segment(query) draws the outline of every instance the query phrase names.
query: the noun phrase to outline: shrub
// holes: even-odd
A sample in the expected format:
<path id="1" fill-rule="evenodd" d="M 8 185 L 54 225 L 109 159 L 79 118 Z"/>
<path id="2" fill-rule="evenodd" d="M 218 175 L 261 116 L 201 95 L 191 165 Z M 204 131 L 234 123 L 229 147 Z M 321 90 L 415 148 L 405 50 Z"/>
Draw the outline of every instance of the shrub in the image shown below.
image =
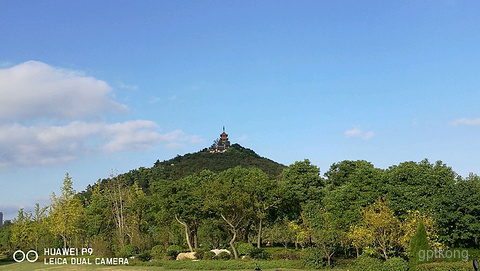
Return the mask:
<path id="1" fill-rule="evenodd" d="M 261 260 L 267 260 L 271 259 L 271 255 L 267 252 L 261 248 L 252 248 L 249 253 L 248 256 L 252 258 L 252 259 Z"/>
<path id="2" fill-rule="evenodd" d="M 352 270 L 357 271 L 379 271 L 383 270 L 383 263 L 380 259 L 371 257 L 366 254 L 362 254 L 353 262 L 352 266 Z"/>
<path id="3" fill-rule="evenodd" d="M 195 255 L 196 258 L 199 259 L 203 259 L 204 255 L 206 251 L 205 249 L 201 248 L 196 248 L 198 249 L 194 249 Z"/>
<path id="4" fill-rule="evenodd" d="M 169 247 L 168 246 L 166 253 L 167 256 L 171 259 L 175 259 L 179 253 L 183 252 L 183 248 L 177 245 L 173 245 Z"/>
<path id="5" fill-rule="evenodd" d="M 110 241 L 108 238 L 101 236 L 93 236 L 90 242 L 91 247 L 97 256 L 110 257 L 114 257 L 115 255 L 112 251 Z"/>
<path id="6" fill-rule="evenodd" d="M 440 263 L 432 263 L 420 264 L 417 266 L 417 270 L 420 271 L 470 271 L 474 268 L 472 268 L 472 263 L 470 262 L 452 262 L 446 263 L 442 262 Z"/>
<path id="7" fill-rule="evenodd" d="M 217 256 L 218 259 L 221 260 L 228 260 L 232 257 L 231 256 L 229 253 L 225 252 L 220 252 Z"/>
<path id="8" fill-rule="evenodd" d="M 151 258 L 151 254 L 147 251 L 144 252 L 139 254 L 138 257 L 142 262 L 150 261 Z"/>
<path id="9" fill-rule="evenodd" d="M 449 248 L 445 250 L 442 253 L 444 257 L 440 256 L 439 258 L 435 258 L 437 262 L 459 262 L 461 261 L 466 262 L 470 261 L 470 262 L 474 259 L 480 259 L 480 250 L 476 249 L 468 248 Z"/>
<path id="10" fill-rule="evenodd" d="M 126 245 L 120 250 L 119 255 L 119 256 L 124 258 L 126 257 L 130 257 L 137 254 L 138 252 L 138 248 L 130 244 L 127 245 Z"/>
<path id="11" fill-rule="evenodd" d="M 304 267 L 308 268 L 319 269 L 326 266 L 327 264 L 325 260 L 324 261 L 323 256 L 320 249 L 315 247 L 311 247 L 313 248 L 309 248 L 305 249 L 301 256 L 302 264 L 303 262 Z"/>
<path id="12" fill-rule="evenodd" d="M 206 251 L 203 255 L 202 259 L 205 260 L 211 260 L 216 259 L 216 254 L 214 252 L 210 251 Z"/>
<path id="13" fill-rule="evenodd" d="M 160 259 L 165 252 L 165 250 L 163 246 L 161 245 L 155 245 L 151 250 L 151 257 L 155 259 Z"/>
<path id="14" fill-rule="evenodd" d="M 251 243 L 244 243 L 238 242 L 240 243 L 235 243 L 235 247 L 239 256 L 242 255 L 249 255 L 251 250 L 255 248 L 254 247 Z"/>
<path id="15" fill-rule="evenodd" d="M 383 263 L 383 270 L 390 271 L 407 271 L 408 269 L 408 263 L 403 258 L 397 257 L 392 257 L 394 258 L 390 258 Z"/>

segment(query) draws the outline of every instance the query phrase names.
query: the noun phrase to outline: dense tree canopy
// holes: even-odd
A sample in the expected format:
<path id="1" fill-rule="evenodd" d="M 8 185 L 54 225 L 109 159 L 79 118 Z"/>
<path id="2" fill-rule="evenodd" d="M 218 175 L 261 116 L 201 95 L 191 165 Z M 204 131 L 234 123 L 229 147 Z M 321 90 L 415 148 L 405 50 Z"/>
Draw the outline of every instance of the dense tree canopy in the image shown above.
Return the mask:
<path id="1" fill-rule="evenodd" d="M 90 246 L 103 255 L 120 255 L 128 245 L 139 252 L 165 251 L 173 245 L 176 250 L 193 251 L 200 249 L 229 248 L 235 257 L 239 257 L 238 243 L 252 243 L 260 247 L 267 241 L 281 243 L 285 248 L 294 243 L 296 248 L 316 246 L 329 265 L 335 254 L 341 253 L 353 257 L 364 251 L 385 259 L 398 256 L 407 257 L 410 250 L 410 244 L 420 220 L 423 224 L 430 247 L 453 246 L 475 247 L 480 243 L 480 177 L 473 174 L 464 179 L 440 161 L 431 164 L 428 160 L 417 162 L 404 162 L 382 170 L 367 161 L 342 161 L 333 164 L 322 177 L 320 170 L 307 159 L 296 162 L 287 167 L 260 157 L 252 151 L 234 144 L 226 153 L 213 154 L 204 151 L 157 163 L 151 168 L 141 168 L 100 181 L 78 194 L 72 188 L 72 179 L 67 173 L 59 196 L 52 195 L 50 207 L 36 206 L 35 213 L 20 210 L 16 219 L 0 228 L 0 247 L 5 250 L 50 247 Z"/>

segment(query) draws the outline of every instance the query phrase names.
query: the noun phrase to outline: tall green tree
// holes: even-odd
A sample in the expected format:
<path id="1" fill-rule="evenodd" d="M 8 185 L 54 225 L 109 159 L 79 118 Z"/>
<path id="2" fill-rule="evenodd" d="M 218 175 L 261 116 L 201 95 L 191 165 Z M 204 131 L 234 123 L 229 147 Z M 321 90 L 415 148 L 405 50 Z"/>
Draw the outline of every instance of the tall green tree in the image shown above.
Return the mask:
<path id="1" fill-rule="evenodd" d="M 234 244 L 240 229 L 246 226 L 247 219 L 253 217 L 253 204 L 245 186 L 248 175 L 248 170 L 240 167 L 236 167 L 220 173 L 217 178 L 211 182 L 202 184 L 203 197 L 205 201 L 204 206 L 205 210 L 209 210 L 217 213 L 226 224 L 228 229 L 232 235 L 229 244 L 234 254 L 235 259 L 238 259 L 238 254 Z"/>
<path id="2" fill-rule="evenodd" d="M 169 210 L 172 212 L 175 219 L 185 230 L 185 236 L 187 244 L 191 252 L 198 247 L 198 229 L 202 219 L 206 217 L 206 214 L 203 207 L 204 202 L 203 195 L 203 191 L 201 191 L 201 185 L 211 183 L 215 178 L 215 174 L 207 169 L 198 174 L 190 175 L 175 182 L 175 192 L 170 195 L 171 199 L 169 205 Z"/>
<path id="3" fill-rule="evenodd" d="M 325 174 L 325 181 L 326 185 L 323 200 L 324 205 L 327 212 L 334 213 L 338 218 L 341 226 L 347 233 L 351 226 L 358 223 L 362 216 L 360 210 L 375 202 L 381 194 L 383 183 L 382 185 L 383 170 L 376 168 L 369 162 L 361 160 L 357 161 L 353 161 L 345 160 L 331 165 L 330 169 Z"/>
<path id="4" fill-rule="evenodd" d="M 13 223 L 7 220 L 4 223 L 0 228 L 0 250 L 5 250 L 3 251 L 11 250 L 9 251 L 14 250 L 14 248 L 12 242 L 10 242 L 12 234 L 12 229 Z"/>
<path id="5" fill-rule="evenodd" d="M 113 214 L 111 210 L 111 203 L 105 194 L 104 188 L 103 190 L 100 181 L 92 187 L 91 196 L 86 200 L 85 215 L 86 236 L 89 243 L 97 254 L 106 256 L 111 250 L 115 227 Z"/>
<path id="6" fill-rule="evenodd" d="M 337 217 L 333 213 L 326 212 L 324 208 L 322 208 L 317 215 L 317 218 L 314 225 L 314 234 L 317 245 L 321 250 L 323 255 L 327 260 L 327 264 L 331 267 L 331 261 L 332 257 L 341 245 L 343 240 L 346 239 L 347 234 L 342 228 Z"/>
<path id="7" fill-rule="evenodd" d="M 15 249 L 26 249 L 30 248 L 34 246 L 32 237 L 33 235 L 32 215 L 30 212 L 26 212 L 22 207 L 18 212 L 17 217 L 13 220 L 13 224 L 11 227 L 11 234 L 10 241 L 12 245 Z"/>
<path id="8" fill-rule="evenodd" d="M 449 167 L 439 160 L 434 164 L 430 163 L 427 158 L 417 163 L 412 161 L 408 162 L 404 162 L 398 165 L 389 167 L 386 171 L 385 177 L 384 194 L 389 200 L 391 207 L 400 218 L 405 218 L 409 211 L 419 211 L 423 213 L 430 213 L 437 210 L 443 195 L 447 195 L 451 193 L 452 188 L 459 176 Z"/>
<path id="9" fill-rule="evenodd" d="M 430 249 L 425 226 L 423 220 L 420 219 L 418 225 L 415 235 L 412 238 L 410 243 L 409 260 L 409 270 L 413 271 L 417 270 L 417 266 L 420 262 L 420 258 L 419 254 L 422 250 L 425 256 L 428 250 Z"/>
<path id="10" fill-rule="evenodd" d="M 296 237 L 296 233 L 294 229 L 290 224 L 291 222 L 286 218 L 281 219 L 277 219 L 270 227 L 266 228 L 265 233 L 265 239 L 272 242 L 281 243 L 284 247 L 284 252 L 286 252 L 289 244 L 295 242 Z"/>
<path id="11" fill-rule="evenodd" d="M 305 211 L 315 209 L 308 206 L 317 206 L 321 201 L 323 196 L 325 181 L 320 175 L 320 168 L 310 163 L 310 162 L 307 158 L 303 161 L 298 161 L 284 169 L 281 175 L 281 181 L 286 187 L 285 199 L 286 204 L 281 207 L 294 220 L 300 219 L 298 224 L 302 228 L 301 232 L 309 235 L 301 237 L 307 239 L 310 246 L 312 245 L 312 240 L 310 224 L 307 221 L 307 217 L 311 215 Z"/>
<path id="12" fill-rule="evenodd" d="M 380 197 L 378 201 L 362 210 L 362 219 L 360 223 L 361 229 L 355 237 L 359 238 L 360 242 L 364 240 L 370 240 L 372 246 L 381 252 L 382 257 L 386 260 L 392 255 L 398 255 L 401 248 L 401 224 L 391 208 L 389 208 L 384 199 Z"/>
<path id="13" fill-rule="evenodd" d="M 53 192 L 51 197 L 50 214 L 50 229 L 53 234 L 62 238 L 64 248 L 69 247 L 73 237 L 82 232 L 83 228 L 80 223 L 84 215 L 84 210 L 79 198 L 75 197 L 76 193 L 73 187 L 72 179 L 67 172 L 61 188 L 61 194 L 58 198 Z"/>
<path id="14" fill-rule="evenodd" d="M 435 211 L 435 217 L 439 230 L 439 241 L 448 245 L 453 246 L 473 247 L 480 245 L 480 177 L 474 174 L 470 174 L 467 178 L 457 180 L 455 184 L 449 186 L 449 191 L 443 194 L 439 195 L 440 201 Z"/>
<path id="15" fill-rule="evenodd" d="M 48 206 L 42 207 L 37 203 L 35 207 L 34 213 L 32 215 L 32 242 L 33 240 L 35 250 L 39 251 L 39 247 L 48 247 L 50 244 L 49 236 L 50 238 L 49 231 L 48 218 L 47 214 Z"/>
<path id="16" fill-rule="evenodd" d="M 285 192 L 285 186 L 283 186 L 276 180 L 271 180 L 262 170 L 255 168 L 249 168 L 247 173 L 245 185 L 246 192 L 250 195 L 251 200 L 253 204 L 253 210 L 257 220 L 257 247 L 260 248 L 261 246 L 262 231 L 263 225 L 269 211 L 280 206 L 283 200 L 282 196 Z"/>

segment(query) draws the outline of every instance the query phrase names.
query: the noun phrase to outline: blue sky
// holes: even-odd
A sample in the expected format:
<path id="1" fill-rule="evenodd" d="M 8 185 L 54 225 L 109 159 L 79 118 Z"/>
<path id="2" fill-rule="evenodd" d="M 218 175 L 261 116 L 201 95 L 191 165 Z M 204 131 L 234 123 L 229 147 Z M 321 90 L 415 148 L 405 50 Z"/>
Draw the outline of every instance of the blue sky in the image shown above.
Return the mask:
<path id="1" fill-rule="evenodd" d="M 363 159 L 382 169 L 406 161 L 441 160 L 462 176 L 480 172 L 480 76 L 480 26 L 480 4 L 476 1 L 54 1 L 0 1 L 0 209 L 7 219 L 13 219 L 20 207 L 32 210 L 35 203 L 46 205 L 52 192 L 58 192 L 67 171 L 72 178 L 77 191 L 113 173 L 122 173 L 140 167 L 150 167 L 158 159 L 163 160 L 209 147 L 225 126 L 231 140 L 254 150 L 261 155 L 287 165 L 308 158 L 324 173 L 334 161 Z"/>

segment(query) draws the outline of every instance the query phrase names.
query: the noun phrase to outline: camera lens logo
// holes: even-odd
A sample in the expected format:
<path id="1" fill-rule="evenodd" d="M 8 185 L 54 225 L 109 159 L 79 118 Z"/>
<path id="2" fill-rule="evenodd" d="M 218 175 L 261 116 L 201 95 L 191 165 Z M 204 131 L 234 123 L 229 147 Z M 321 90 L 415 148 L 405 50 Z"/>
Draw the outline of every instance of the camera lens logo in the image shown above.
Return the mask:
<path id="1" fill-rule="evenodd" d="M 13 255 L 13 259 L 17 262 L 22 262 L 26 259 L 28 261 L 33 263 L 34 262 L 38 259 L 38 254 L 35 250 L 31 250 L 26 253 L 20 250 L 16 250 Z M 34 254 L 35 258 L 33 259 L 30 258 L 34 257 L 29 255 Z M 17 258 L 17 256 L 17 254 L 20 254 L 22 256 L 18 256 L 18 257 L 22 257 L 21 258 Z"/>

